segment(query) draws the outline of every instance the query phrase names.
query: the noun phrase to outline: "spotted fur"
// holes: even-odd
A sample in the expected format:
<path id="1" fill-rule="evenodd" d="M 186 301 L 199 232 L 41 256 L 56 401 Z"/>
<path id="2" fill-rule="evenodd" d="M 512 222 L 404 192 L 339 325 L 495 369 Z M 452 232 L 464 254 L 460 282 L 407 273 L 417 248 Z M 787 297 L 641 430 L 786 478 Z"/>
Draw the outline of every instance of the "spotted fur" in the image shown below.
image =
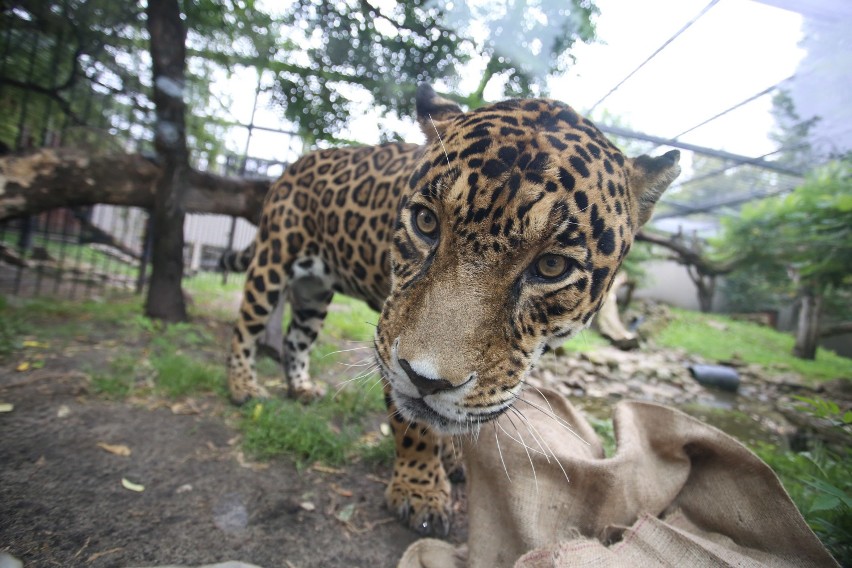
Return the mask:
<path id="1" fill-rule="evenodd" d="M 648 219 L 658 197 L 679 172 L 677 151 L 658 157 L 627 158 L 590 122 L 562 103 L 547 99 L 505 101 L 467 113 L 426 86 L 418 88 L 418 119 L 427 138 L 425 146 L 398 144 L 312 152 L 290 166 L 272 188 L 264 205 L 230 357 L 229 388 L 236 403 L 265 394 L 256 382 L 253 368 L 256 343 L 270 313 L 285 293 L 294 313 L 284 346 L 285 370 L 293 397 L 310 398 L 322 392 L 308 377 L 307 356 L 335 290 L 360 298 L 381 311 L 374 341 L 383 378 L 397 455 L 386 495 L 389 506 L 419 531 L 446 533 L 450 519 L 449 447 L 444 436 L 470 432 L 506 411 L 516 399 L 528 371 L 548 345 L 555 346 L 587 326 L 601 303 L 640 225 Z"/>

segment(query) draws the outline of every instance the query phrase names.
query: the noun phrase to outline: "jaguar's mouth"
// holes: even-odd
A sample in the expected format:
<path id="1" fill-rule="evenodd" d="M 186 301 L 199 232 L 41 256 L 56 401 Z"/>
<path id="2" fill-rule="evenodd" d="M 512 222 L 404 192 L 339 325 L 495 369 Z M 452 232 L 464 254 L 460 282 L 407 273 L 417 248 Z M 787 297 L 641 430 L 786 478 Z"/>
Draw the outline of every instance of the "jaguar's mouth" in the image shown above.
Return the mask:
<path id="1" fill-rule="evenodd" d="M 459 417 L 455 419 L 450 418 L 432 408 L 423 398 L 410 396 L 394 391 L 392 396 L 399 412 L 407 420 L 413 422 L 423 422 L 437 432 L 446 435 L 453 435 L 477 432 L 482 424 L 486 423 L 500 416 L 509 407 L 507 406 L 474 414 L 459 412 Z"/>

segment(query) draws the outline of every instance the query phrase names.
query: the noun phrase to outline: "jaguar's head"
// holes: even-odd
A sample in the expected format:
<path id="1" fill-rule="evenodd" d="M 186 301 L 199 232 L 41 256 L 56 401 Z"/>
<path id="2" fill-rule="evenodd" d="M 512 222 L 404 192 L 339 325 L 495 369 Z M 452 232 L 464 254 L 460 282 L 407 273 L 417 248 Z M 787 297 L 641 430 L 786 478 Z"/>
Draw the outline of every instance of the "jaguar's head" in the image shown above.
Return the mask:
<path id="1" fill-rule="evenodd" d="M 436 95 L 429 85 L 419 87 L 417 97 L 418 119 L 428 141 L 401 201 L 392 244 L 392 289 L 381 314 L 374 341 L 383 375 L 390 385 L 392 398 L 405 419 L 422 422 L 443 433 L 469 432 L 508 409 L 515 401 L 527 373 L 548 345 L 556 346 L 589 325 L 641 225 L 649 218 L 656 200 L 680 172 L 677 150 L 658 157 L 626 158 L 592 123 L 561 102 L 545 99 L 505 101 L 465 113 L 455 104 Z"/>

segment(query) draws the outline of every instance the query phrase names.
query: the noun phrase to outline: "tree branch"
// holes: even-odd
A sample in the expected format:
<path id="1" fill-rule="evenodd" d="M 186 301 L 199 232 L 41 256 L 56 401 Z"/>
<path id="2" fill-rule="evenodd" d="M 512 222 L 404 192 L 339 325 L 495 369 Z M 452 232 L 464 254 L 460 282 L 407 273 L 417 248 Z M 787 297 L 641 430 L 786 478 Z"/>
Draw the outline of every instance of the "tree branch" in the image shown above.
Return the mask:
<path id="1" fill-rule="evenodd" d="M 640 230 L 635 237 L 636 240 L 646 242 L 664 247 L 674 252 L 677 256 L 676 261 L 684 265 L 693 266 L 698 270 L 700 274 L 711 276 L 723 275 L 732 272 L 736 267 L 736 263 L 726 263 L 724 264 L 716 263 L 708 259 L 699 252 L 691 248 L 685 244 L 676 236 L 668 238 L 644 230 Z"/>
<path id="2" fill-rule="evenodd" d="M 41 149 L 22 155 L 9 155 L 0 157 L 0 220 L 20 216 L 37 214 L 58 207 L 104 204 L 135 206 L 149 209 L 153 207 L 155 184 L 161 174 L 160 167 L 139 154 L 124 154 L 93 156 L 74 149 Z M 185 203 L 187 211 L 238 216 L 257 223 L 270 180 L 232 178 L 191 170 L 188 175 L 189 185 Z"/>

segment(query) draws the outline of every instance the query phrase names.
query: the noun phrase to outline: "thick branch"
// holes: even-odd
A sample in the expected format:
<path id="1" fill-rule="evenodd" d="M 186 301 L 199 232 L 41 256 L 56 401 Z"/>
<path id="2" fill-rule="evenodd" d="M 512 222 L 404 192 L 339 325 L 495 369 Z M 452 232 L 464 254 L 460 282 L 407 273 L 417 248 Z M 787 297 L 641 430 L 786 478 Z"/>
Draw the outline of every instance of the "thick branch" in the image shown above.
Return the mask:
<path id="1" fill-rule="evenodd" d="M 661 246 L 674 252 L 678 256 L 675 260 L 681 264 L 688 266 L 694 266 L 700 275 L 715 276 L 726 274 L 731 272 L 737 267 L 733 264 L 719 264 L 711 261 L 705 257 L 699 252 L 692 249 L 675 237 L 668 238 L 641 230 L 640 230 L 635 237 L 637 241 L 642 241 Z"/>
<path id="2" fill-rule="evenodd" d="M 821 327 L 818 333 L 820 337 L 828 337 L 846 334 L 852 334 L 852 322 L 848 321 Z"/>
<path id="3" fill-rule="evenodd" d="M 0 219 L 36 214 L 57 207 L 103 204 L 134 206 L 151 209 L 154 205 L 155 184 L 160 174 L 160 168 L 149 160 L 137 154 L 90 156 L 80 151 L 69 149 L 42 149 L 23 155 L 9 155 L 0 157 Z M 185 203 L 188 212 L 220 214 L 240 216 L 256 224 L 269 184 L 268 180 L 229 178 L 191 170 L 189 174 L 189 186 Z"/>

